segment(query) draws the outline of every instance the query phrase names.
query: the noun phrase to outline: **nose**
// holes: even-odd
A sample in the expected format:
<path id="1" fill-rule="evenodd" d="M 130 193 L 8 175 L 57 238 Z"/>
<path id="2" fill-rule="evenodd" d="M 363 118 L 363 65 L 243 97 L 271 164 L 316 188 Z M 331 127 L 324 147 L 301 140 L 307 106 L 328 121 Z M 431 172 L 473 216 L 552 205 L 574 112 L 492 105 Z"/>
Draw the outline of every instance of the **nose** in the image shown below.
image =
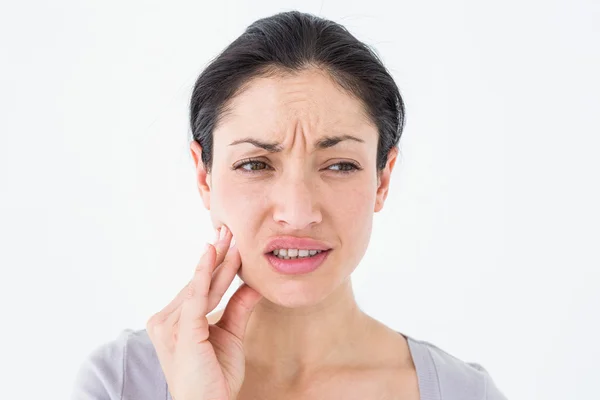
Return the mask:
<path id="1" fill-rule="evenodd" d="M 302 230 L 308 228 L 313 224 L 319 224 L 322 220 L 322 216 L 320 208 L 316 184 L 301 171 L 296 170 L 294 173 L 290 173 L 282 176 L 276 185 L 272 193 L 274 205 L 273 218 L 278 224 L 283 225 L 287 228 L 295 230 Z"/>

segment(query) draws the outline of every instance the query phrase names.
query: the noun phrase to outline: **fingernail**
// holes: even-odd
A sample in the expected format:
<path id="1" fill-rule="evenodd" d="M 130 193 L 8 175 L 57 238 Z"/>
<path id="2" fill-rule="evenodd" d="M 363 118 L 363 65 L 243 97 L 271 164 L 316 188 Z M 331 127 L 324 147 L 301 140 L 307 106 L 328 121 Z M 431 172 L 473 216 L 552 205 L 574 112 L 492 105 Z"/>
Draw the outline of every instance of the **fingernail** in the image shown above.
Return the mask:
<path id="1" fill-rule="evenodd" d="M 230 246 L 228 247 L 232 248 L 235 244 L 235 238 L 232 238 L 231 243 L 230 241 Z"/>
<path id="2" fill-rule="evenodd" d="M 222 226 L 221 228 L 219 240 L 223 240 L 225 238 L 226 234 L 226 228 L 227 230 L 226 226 Z"/>
<path id="3" fill-rule="evenodd" d="M 215 236 L 213 242 L 215 243 L 219 240 L 220 232 L 220 228 L 215 228 Z"/>

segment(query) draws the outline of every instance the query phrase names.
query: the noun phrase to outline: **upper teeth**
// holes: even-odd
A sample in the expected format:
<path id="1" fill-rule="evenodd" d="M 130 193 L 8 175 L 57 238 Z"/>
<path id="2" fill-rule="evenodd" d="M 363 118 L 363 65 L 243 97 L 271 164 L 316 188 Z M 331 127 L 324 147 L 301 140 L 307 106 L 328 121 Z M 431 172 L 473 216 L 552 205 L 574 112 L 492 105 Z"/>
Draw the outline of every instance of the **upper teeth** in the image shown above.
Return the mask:
<path id="1" fill-rule="evenodd" d="M 324 250 L 316 250 L 294 249 L 277 249 L 273 251 L 274 256 L 275 255 L 285 256 L 292 257 L 298 257 L 296 256 L 304 257 L 310 255 L 314 255 L 323 251 Z"/>

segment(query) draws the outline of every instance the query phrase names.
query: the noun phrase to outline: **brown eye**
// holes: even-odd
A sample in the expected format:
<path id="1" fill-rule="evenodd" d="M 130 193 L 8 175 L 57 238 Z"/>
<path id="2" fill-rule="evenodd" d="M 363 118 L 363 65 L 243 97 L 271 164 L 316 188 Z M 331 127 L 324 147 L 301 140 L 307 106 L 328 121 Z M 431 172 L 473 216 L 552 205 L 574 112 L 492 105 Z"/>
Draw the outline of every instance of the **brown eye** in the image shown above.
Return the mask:
<path id="1" fill-rule="evenodd" d="M 241 168 L 243 173 L 254 173 L 263 170 L 265 170 L 268 165 L 265 162 L 257 160 L 251 159 L 247 159 L 233 167 L 234 170 L 237 170 Z M 251 167 L 246 167 L 246 166 L 250 166 Z"/>
<path id="2" fill-rule="evenodd" d="M 258 170 L 263 169 L 259 167 L 262 166 L 263 166 L 266 164 L 262 162 L 256 162 L 252 161 L 254 162 L 250 162 L 243 164 L 242 163 L 242 167 L 246 165 L 250 165 L 251 166 L 250 170 Z"/>
<path id="3" fill-rule="evenodd" d="M 360 168 L 356 165 L 354 163 L 344 162 L 339 162 L 341 163 L 334 164 L 329 167 L 330 168 L 336 166 L 340 167 L 339 168 L 336 172 L 343 173 L 341 174 L 346 174 L 354 172 L 355 170 L 359 170 L 362 168 Z"/>

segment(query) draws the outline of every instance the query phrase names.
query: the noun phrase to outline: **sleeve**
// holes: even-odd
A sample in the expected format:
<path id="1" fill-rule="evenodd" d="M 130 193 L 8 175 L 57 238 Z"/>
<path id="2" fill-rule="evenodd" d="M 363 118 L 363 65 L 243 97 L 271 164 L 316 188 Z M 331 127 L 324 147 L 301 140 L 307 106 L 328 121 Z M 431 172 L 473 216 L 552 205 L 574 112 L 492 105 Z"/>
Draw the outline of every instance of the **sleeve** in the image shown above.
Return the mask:
<path id="1" fill-rule="evenodd" d="M 506 396 L 500 390 L 497 386 L 489 373 L 481 364 L 475 363 L 469 363 L 469 364 L 483 373 L 485 381 L 485 395 L 484 400 L 508 400 Z"/>
<path id="2" fill-rule="evenodd" d="M 122 400 L 124 380 L 124 370 L 127 340 L 129 334 L 129 330 L 124 330 L 117 338 L 109 342 L 102 344 L 89 353 L 80 365 L 75 377 L 75 382 L 71 394 L 71 400 Z"/>

